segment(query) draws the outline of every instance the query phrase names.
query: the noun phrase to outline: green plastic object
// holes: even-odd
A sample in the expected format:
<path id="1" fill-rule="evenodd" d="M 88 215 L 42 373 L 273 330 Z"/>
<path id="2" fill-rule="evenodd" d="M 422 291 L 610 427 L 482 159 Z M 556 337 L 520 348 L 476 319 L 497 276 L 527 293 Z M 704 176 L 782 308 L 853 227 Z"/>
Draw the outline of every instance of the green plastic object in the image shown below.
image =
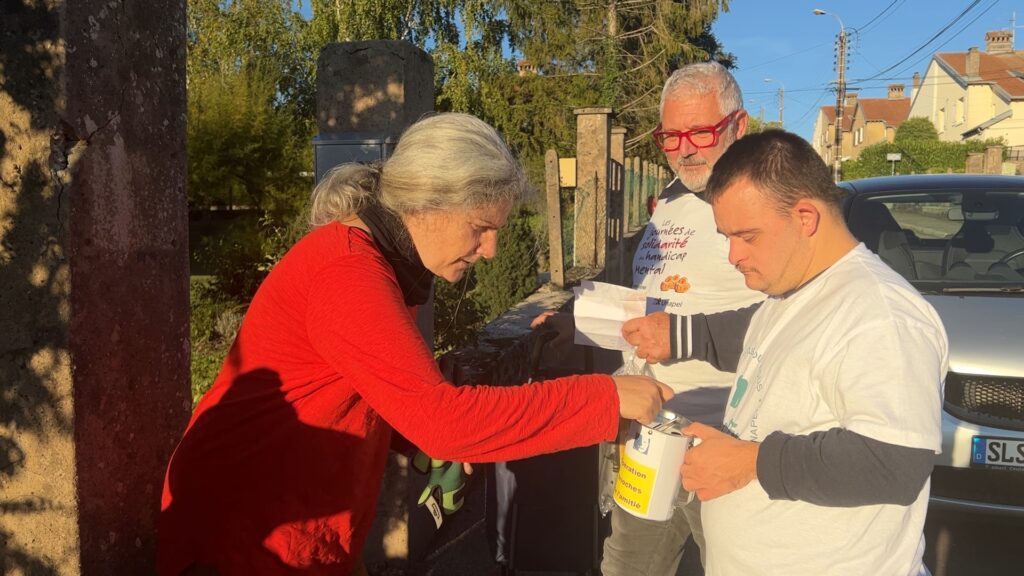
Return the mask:
<path id="1" fill-rule="evenodd" d="M 449 515 L 460 509 L 464 503 L 463 493 L 465 486 L 465 476 L 462 463 L 435 459 L 431 458 L 422 451 L 418 451 L 413 458 L 413 468 L 421 473 L 429 475 L 427 484 L 420 496 L 418 502 L 418 506 L 424 506 L 433 491 L 440 492 L 441 507 L 444 514 Z"/>

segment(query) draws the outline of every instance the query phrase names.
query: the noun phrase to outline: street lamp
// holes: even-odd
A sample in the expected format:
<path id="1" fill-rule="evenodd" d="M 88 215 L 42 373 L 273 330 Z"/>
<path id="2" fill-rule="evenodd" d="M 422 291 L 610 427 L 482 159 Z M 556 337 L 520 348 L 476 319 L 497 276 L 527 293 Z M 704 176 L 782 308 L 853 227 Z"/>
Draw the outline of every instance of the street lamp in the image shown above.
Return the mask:
<path id="1" fill-rule="evenodd" d="M 817 8 L 812 11 L 816 15 L 830 15 L 835 17 L 840 27 L 836 48 L 837 52 L 836 114 L 835 137 L 833 165 L 834 178 L 837 183 L 841 180 L 842 140 L 842 131 L 843 111 L 845 96 L 845 77 L 847 38 L 844 25 L 838 15 Z"/>
<path id="2" fill-rule="evenodd" d="M 777 96 L 778 98 L 778 109 L 779 127 L 784 128 L 784 97 L 785 89 L 784 85 L 781 81 L 771 78 L 764 78 L 765 83 L 777 82 L 780 86 Z"/>

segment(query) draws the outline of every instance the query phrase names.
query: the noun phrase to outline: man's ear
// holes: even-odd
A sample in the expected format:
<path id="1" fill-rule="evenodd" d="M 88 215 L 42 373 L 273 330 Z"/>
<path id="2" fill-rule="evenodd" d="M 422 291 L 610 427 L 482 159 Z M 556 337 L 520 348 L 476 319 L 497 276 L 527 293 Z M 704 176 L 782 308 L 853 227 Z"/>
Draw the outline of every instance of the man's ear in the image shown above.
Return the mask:
<path id="1" fill-rule="evenodd" d="M 799 222 L 802 234 L 807 237 L 815 236 L 821 221 L 822 213 L 822 207 L 810 199 L 801 199 L 794 205 L 792 210 Z"/>
<path id="2" fill-rule="evenodd" d="M 742 138 L 746 133 L 748 125 L 748 114 L 744 109 L 740 109 L 736 119 L 736 139 Z"/>

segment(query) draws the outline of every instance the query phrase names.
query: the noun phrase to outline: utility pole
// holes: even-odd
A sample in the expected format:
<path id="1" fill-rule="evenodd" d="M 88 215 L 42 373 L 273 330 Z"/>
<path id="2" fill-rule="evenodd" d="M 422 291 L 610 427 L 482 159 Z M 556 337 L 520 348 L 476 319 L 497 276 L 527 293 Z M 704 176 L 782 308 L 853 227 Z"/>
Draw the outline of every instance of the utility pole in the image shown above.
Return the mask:
<path id="1" fill-rule="evenodd" d="M 833 165 L 834 179 L 837 184 L 841 180 L 842 146 L 842 126 L 844 110 L 846 86 L 845 79 L 847 40 L 846 30 L 841 20 L 837 15 L 821 9 L 814 9 L 813 14 L 818 15 L 830 15 L 835 17 L 840 26 L 840 31 L 837 37 L 836 49 L 837 55 L 836 61 L 837 79 L 836 91 L 837 97 L 836 104 L 835 135 Z"/>
<path id="2" fill-rule="evenodd" d="M 836 142 L 835 155 L 832 160 L 832 172 L 837 185 L 843 176 L 843 107 L 846 103 L 846 28 L 839 28 L 839 35 L 836 39 L 836 69 L 838 76 L 836 83 Z"/>
<path id="3" fill-rule="evenodd" d="M 780 87 L 778 92 L 779 112 L 778 111 L 780 128 L 784 127 L 784 88 Z"/>
<path id="4" fill-rule="evenodd" d="M 784 128 L 784 100 L 785 86 L 781 81 L 773 78 L 764 78 L 765 83 L 777 82 L 780 87 L 777 92 L 778 106 L 778 122 L 780 128 Z"/>

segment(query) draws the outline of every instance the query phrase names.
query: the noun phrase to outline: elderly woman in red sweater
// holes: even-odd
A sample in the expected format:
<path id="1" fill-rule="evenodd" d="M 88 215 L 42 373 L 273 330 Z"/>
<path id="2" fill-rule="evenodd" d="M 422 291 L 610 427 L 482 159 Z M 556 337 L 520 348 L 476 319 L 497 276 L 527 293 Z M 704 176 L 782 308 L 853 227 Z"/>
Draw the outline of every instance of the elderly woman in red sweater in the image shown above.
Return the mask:
<path id="1" fill-rule="evenodd" d="M 374 515 L 392 429 L 435 458 L 467 462 L 511 460 L 615 439 L 619 417 L 650 421 L 671 393 L 666 386 L 644 377 L 576 376 L 516 387 L 453 386 L 444 379 L 414 322 L 414 308 L 426 301 L 434 274 L 454 283 L 479 259 L 496 256 L 497 234 L 527 185 L 521 168 L 496 132 L 478 119 L 464 114 L 437 114 L 410 126 L 384 166 L 344 165 L 333 170 L 313 191 L 312 229 L 271 271 L 252 301 L 236 339 L 213 387 L 201 400 L 170 462 L 163 491 L 159 532 L 160 576 L 187 574 L 252 575 L 346 575 L 354 572 Z"/>

